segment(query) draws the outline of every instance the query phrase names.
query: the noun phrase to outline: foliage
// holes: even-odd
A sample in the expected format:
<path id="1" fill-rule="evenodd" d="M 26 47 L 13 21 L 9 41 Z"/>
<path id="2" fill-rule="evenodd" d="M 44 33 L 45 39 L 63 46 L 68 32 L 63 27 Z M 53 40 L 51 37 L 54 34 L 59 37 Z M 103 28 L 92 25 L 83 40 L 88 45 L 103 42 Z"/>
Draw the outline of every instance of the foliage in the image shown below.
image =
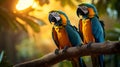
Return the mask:
<path id="1" fill-rule="evenodd" d="M 116 10 L 118 14 L 118 18 L 120 18 L 120 8 L 119 10 L 120 5 L 120 1 L 118 0 L 110 0 L 108 4 L 108 5 L 111 9 Z"/>
<path id="2" fill-rule="evenodd" d="M 75 3 L 74 5 L 73 0 L 57 0 L 55 1 L 60 1 L 61 5 L 61 6 L 65 7 L 63 6 L 69 5 L 71 7 L 75 7 Z"/>
<path id="3" fill-rule="evenodd" d="M 10 28 L 10 29 L 17 30 L 21 30 L 21 29 L 26 31 L 25 25 L 23 24 L 21 24 L 21 22 L 15 18 L 18 18 L 22 20 L 32 28 L 35 32 L 39 32 L 40 31 L 39 27 L 40 28 L 39 26 L 41 26 L 38 24 L 43 23 L 41 20 L 28 15 L 23 14 L 15 13 L 12 12 L 7 10 L 7 9 L 0 7 L 0 23 L 1 21 L 0 26 L 0 30 L 4 30 L 5 29 L 6 30 Z"/>
<path id="4" fill-rule="evenodd" d="M 59 63 L 59 67 L 72 67 L 72 65 L 70 61 L 63 61 Z"/>
<path id="5" fill-rule="evenodd" d="M 16 43 L 22 42 L 21 41 L 22 38 L 27 36 L 29 35 L 35 36 L 32 34 L 37 33 L 41 32 L 40 31 L 40 26 L 44 25 L 44 22 L 40 19 L 33 16 L 31 16 L 30 17 L 29 12 L 34 11 L 30 8 L 26 9 L 28 11 L 23 12 L 25 11 L 19 11 L 15 10 L 16 2 L 18 0 L 0 0 L 0 36 L 2 36 L 3 36 L 3 38 L 1 37 L 0 40 L 0 49 L 1 49 L 5 50 L 7 54 L 6 54 L 8 58 L 9 59 L 13 62 L 10 62 L 13 64 L 14 63 L 18 60 L 15 59 L 17 59 L 15 51 L 16 49 L 15 50 Z M 5 64 L 8 65 L 9 65 L 9 62 L 7 60 L 5 55 L 4 54 L 5 59 L 4 57 L 0 65 L 0 67 L 9 67 L 7 66 L 1 66 Z M 16 56 L 14 57 L 13 58 L 13 53 Z M 13 35 L 16 33 L 18 35 Z M 15 38 L 16 39 L 14 39 L 11 38 Z M 10 38 L 11 39 L 13 39 L 11 41 Z M 15 5 L 13 6 L 14 3 Z M 11 51 L 8 50 L 10 49 Z M 27 35 L 26 34 L 27 32 Z M 12 41 L 13 40 L 15 40 L 13 41 Z M 11 64 L 10 65 L 11 67 Z"/>
<path id="6" fill-rule="evenodd" d="M 21 13 L 17 11 L 13 11 L 8 8 L 5 8 L 6 5 L 1 5 L 0 8 L 0 23 L 1 21 L 0 26 L 0 31 L 3 30 L 12 29 L 13 30 L 17 30 L 15 31 L 20 30 L 22 30 L 27 31 L 26 26 L 26 25 L 23 24 L 28 24 L 33 30 L 33 31 L 38 32 L 40 31 L 40 25 L 43 24 L 44 24 L 42 20 L 29 15 L 28 13 L 32 10 L 29 10 L 32 8 L 29 8 L 27 12 L 23 12 Z M 22 24 L 20 23 L 22 22 L 16 19 L 17 18 L 18 18 L 25 22 L 26 23 Z M 1 2 L 3 3 L 7 3 L 9 0 L 4 1 L 6 2 Z"/>
<path id="7" fill-rule="evenodd" d="M 106 37 L 106 41 L 107 40 L 115 41 L 120 40 L 120 23 L 115 23 L 114 28 L 110 30 L 105 31 L 107 32 L 106 35 L 107 33 Z"/>
<path id="8" fill-rule="evenodd" d="M 25 38 L 24 38 L 20 44 L 16 45 L 16 49 L 18 53 L 17 54 L 19 58 L 18 59 L 24 58 L 25 59 L 29 59 L 33 57 L 42 57 L 43 56 L 41 52 L 39 50 L 38 52 L 38 48 L 37 50 L 34 44 L 35 44 L 35 43 L 33 39 Z"/>
<path id="9" fill-rule="evenodd" d="M 115 23 L 114 26 L 114 28 L 106 31 L 107 36 L 106 34 L 106 40 L 114 41 L 118 41 L 119 40 L 120 42 L 120 23 Z M 105 57 L 106 63 L 107 66 L 110 67 L 119 67 L 120 66 L 119 62 L 120 64 L 119 58 L 120 60 L 120 54 L 113 54 L 115 55 L 110 55 Z"/>
<path id="10" fill-rule="evenodd" d="M 118 0 L 108 0 L 110 1 L 106 0 L 98 0 L 98 2 L 96 4 L 94 1 L 96 0 L 93 0 L 93 5 L 94 4 L 95 4 L 97 8 L 99 13 L 103 15 L 103 14 L 107 13 L 107 8 L 111 8 L 112 10 L 116 10 L 118 14 L 117 18 L 120 18 L 120 10 L 119 9 L 120 5 L 120 1 Z"/>
<path id="11" fill-rule="evenodd" d="M 9 61 L 7 59 L 4 53 L 4 51 L 2 51 L 0 55 L 0 67 L 12 67 L 14 65 L 11 65 Z"/>
<path id="12" fill-rule="evenodd" d="M 38 2 L 40 6 L 43 6 L 45 4 L 49 4 L 49 0 L 34 0 Z"/>
<path id="13" fill-rule="evenodd" d="M 102 0 L 98 0 L 98 2 L 97 3 L 93 2 L 93 3 L 96 7 L 98 11 L 99 15 L 100 16 L 108 12 L 106 10 L 108 5 L 107 5 L 109 1 L 105 0 L 107 1 Z M 103 8 L 103 6 L 104 6 L 104 7 Z"/>
<path id="14" fill-rule="evenodd" d="M 3 59 L 4 51 L 2 51 L 0 55 L 0 64 L 2 60 Z"/>

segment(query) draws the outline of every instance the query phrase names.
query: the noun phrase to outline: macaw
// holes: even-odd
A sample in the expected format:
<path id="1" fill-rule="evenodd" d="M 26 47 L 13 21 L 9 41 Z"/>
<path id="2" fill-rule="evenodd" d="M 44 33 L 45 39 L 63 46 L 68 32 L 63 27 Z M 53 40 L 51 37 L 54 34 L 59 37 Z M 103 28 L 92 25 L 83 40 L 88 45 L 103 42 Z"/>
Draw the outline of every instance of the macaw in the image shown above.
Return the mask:
<path id="1" fill-rule="evenodd" d="M 78 24 L 79 30 L 79 32 L 82 34 L 83 38 L 83 43 L 85 44 L 89 44 L 94 42 L 99 43 L 100 43 L 104 42 L 105 38 L 105 34 L 104 27 L 103 23 L 99 21 L 98 13 L 96 7 L 94 5 L 86 3 L 81 3 L 83 4 L 78 5 L 77 11 L 76 11 L 78 18 L 80 15 L 79 26 Z M 91 56 L 93 67 L 105 67 L 104 59 L 104 55 L 93 55 Z"/>
<path id="2" fill-rule="evenodd" d="M 49 20 L 52 25 L 53 25 L 52 32 L 52 36 L 55 43 L 58 48 L 58 49 L 55 50 L 55 54 L 58 54 L 58 51 L 61 49 L 63 49 L 65 52 L 68 47 L 80 46 L 82 42 L 81 38 L 80 37 L 79 33 L 74 26 L 71 25 L 70 21 L 65 13 L 61 11 L 58 10 L 54 11 L 56 10 L 52 11 L 49 13 Z M 84 65 L 82 58 L 72 58 L 72 65 L 75 67 L 85 67 L 85 63 Z"/>

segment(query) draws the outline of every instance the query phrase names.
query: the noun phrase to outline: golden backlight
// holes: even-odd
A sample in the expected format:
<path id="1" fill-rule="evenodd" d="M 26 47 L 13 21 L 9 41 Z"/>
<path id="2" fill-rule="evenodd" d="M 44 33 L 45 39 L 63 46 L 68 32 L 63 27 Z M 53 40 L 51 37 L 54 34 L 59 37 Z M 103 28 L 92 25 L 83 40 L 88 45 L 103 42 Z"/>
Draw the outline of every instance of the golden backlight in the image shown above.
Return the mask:
<path id="1" fill-rule="evenodd" d="M 19 0 L 16 6 L 16 9 L 19 10 L 23 10 L 33 5 L 34 1 L 35 0 Z"/>

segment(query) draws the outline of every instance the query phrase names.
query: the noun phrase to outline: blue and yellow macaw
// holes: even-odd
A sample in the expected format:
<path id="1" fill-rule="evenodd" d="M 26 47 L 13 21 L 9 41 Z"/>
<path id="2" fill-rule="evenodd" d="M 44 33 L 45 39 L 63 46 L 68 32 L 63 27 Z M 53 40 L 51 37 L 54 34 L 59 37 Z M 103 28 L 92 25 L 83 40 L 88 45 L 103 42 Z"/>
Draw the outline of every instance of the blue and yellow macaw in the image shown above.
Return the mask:
<path id="1" fill-rule="evenodd" d="M 82 33 L 83 37 L 83 43 L 86 44 L 90 44 L 92 42 L 100 43 L 104 42 L 105 36 L 103 24 L 99 21 L 99 19 L 98 15 L 97 10 L 94 5 L 86 3 L 83 3 L 79 5 L 78 4 L 77 13 L 78 18 L 80 15 L 79 26 L 79 32 Z M 99 55 L 93 55 L 91 56 L 93 67 L 105 67 L 104 60 L 104 56 L 102 55 L 97 56 Z"/>
<path id="2" fill-rule="evenodd" d="M 67 16 L 64 12 L 60 11 L 51 11 L 49 14 L 49 20 L 52 25 L 53 23 L 52 33 L 53 39 L 55 43 L 58 48 L 59 49 L 56 49 L 55 53 L 57 54 L 60 49 L 66 50 L 66 47 L 69 47 L 80 46 L 82 41 L 81 40 L 79 33 L 74 26 L 71 25 L 69 20 Z M 85 67 L 85 63 L 84 65 L 82 58 L 72 58 L 72 63 L 74 67 Z"/>

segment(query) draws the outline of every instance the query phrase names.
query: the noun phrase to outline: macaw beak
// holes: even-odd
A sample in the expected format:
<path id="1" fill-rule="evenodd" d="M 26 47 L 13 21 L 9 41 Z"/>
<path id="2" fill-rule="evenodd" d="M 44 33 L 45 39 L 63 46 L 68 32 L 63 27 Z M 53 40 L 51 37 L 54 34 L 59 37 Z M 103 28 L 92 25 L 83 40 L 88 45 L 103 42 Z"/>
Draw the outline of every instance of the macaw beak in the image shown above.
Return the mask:
<path id="1" fill-rule="evenodd" d="M 60 17 L 57 13 L 53 12 L 49 14 L 49 18 L 50 24 L 52 22 L 56 22 L 60 21 Z"/>
<path id="2" fill-rule="evenodd" d="M 79 15 L 87 15 L 88 14 L 88 10 L 86 6 L 78 6 L 77 11 L 77 15 L 79 18 Z"/>

